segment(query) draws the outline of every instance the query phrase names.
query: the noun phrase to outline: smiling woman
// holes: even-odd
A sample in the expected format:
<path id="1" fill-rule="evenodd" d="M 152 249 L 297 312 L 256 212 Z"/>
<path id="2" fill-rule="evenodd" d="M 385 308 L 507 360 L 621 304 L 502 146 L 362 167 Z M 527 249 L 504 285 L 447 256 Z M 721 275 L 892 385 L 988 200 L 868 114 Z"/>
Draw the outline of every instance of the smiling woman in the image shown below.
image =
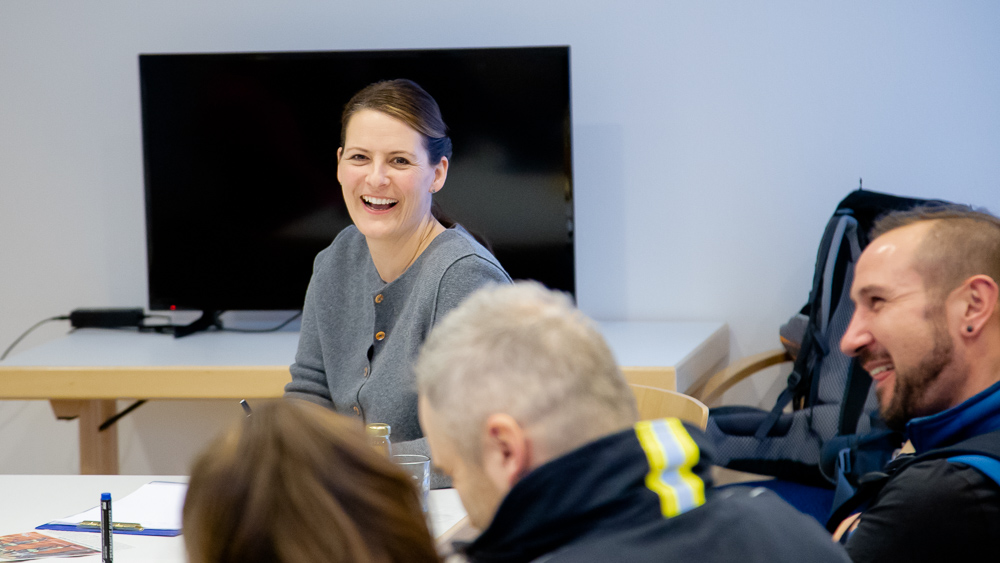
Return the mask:
<path id="1" fill-rule="evenodd" d="M 422 342 L 437 320 L 479 287 L 491 283 L 510 283 L 510 278 L 493 255 L 459 225 L 447 227 L 432 214 L 432 195 L 444 187 L 447 176 L 452 145 L 436 101 L 419 86 L 410 80 L 393 80 L 368 85 L 348 102 L 343 113 L 337 175 L 353 225 L 343 230 L 330 246 L 317 256 L 305 303 L 299 347 L 285 396 L 309 400 L 366 421 L 390 424 L 394 453 L 428 453 L 417 418 L 417 400 L 410 366 Z"/>
<path id="2" fill-rule="evenodd" d="M 383 280 L 391 282 L 401 274 L 434 238 L 444 231 L 444 226 L 430 213 L 432 195 L 442 188 L 447 176 L 448 156 L 439 156 L 435 163 L 424 146 L 422 135 L 401 120 L 376 110 L 364 109 L 350 116 L 343 147 L 338 150 L 338 179 L 342 186 L 345 202 L 353 223 L 366 238 L 376 267 Z"/>

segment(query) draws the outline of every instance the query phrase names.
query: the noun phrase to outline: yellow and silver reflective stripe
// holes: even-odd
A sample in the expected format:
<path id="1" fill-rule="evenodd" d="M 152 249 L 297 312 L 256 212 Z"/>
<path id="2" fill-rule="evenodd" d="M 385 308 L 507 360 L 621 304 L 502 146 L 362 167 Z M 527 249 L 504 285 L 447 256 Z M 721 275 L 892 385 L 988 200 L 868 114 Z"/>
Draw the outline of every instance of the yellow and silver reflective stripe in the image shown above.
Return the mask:
<path id="1" fill-rule="evenodd" d="M 660 497 L 661 513 L 666 517 L 673 517 L 705 503 L 705 488 L 703 480 L 692 472 L 692 468 L 699 462 L 700 454 L 697 445 L 678 419 L 674 418 L 657 420 L 639 422 L 635 427 L 636 434 L 649 462 L 650 470 L 645 479 L 646 486 Z"/>

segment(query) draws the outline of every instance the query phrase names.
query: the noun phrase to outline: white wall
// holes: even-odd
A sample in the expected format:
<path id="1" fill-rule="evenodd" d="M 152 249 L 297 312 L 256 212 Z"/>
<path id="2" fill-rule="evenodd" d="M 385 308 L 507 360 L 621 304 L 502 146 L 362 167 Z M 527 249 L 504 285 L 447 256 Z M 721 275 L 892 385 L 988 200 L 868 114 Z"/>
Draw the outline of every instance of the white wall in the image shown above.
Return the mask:
<path id="1" fill-rule="evenodd" d="M 136 54 L 147 52 L 464 47 L 571 44 L 579 302 L 584 310 L 602 319 L 719 319 L 731 323 L 733 359 L 777 345 L 776 327 L 805 301 L 819 235 L 835 205 L 862 178 L 869 189 L 974 203 L 1000 210 L 1000 4 L 989 1 L 912 2 L 674 1 L 583 3 L 570 0 L 496 2 L 375 0 L 367 2 L 260 0 L 137 2 L 133 0 L 5 0 L 0 3 L 0 347 L 38 320 L 84 306 L 133 306 L 146 304 L 141 148 Z M 233 417 L 222 404 L 164 403 L 144 407 L 122 426 L 123 472 L 180 473 L 205 435 Z M 76 423 L 54 422 L 46 403 L 0 403 L 0 472 L 76 472 Z M 41 330 L 27 345 L 66 331 L 64 323 Z"/>

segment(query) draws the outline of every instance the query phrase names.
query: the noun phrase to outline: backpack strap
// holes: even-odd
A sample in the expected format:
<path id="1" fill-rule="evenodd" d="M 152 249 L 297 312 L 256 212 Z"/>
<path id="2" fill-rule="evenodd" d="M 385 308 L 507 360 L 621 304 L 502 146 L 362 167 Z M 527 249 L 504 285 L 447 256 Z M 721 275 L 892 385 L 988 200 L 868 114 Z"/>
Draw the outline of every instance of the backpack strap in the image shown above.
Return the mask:
<path id="1" fill-rule="evenodd" d="M 981 455 L 970 455 L 972 454 L 952 457 L 947 459 L 950 462 L 968 465 L 977 469 L 995 482 L 1000 486 L 1000 460 L 994 458 Z"/>
<path id="2" fill-rule="evenodd" d="M 833 311 L 834 290 L 833 286 L 837 261 L 843 241 L 847 239 L 850 249 L 852 263 L 856 262 L 862 252 L 857 237 L 858 223 L 856 219 L 848 213 L 840 211 L 830 221 L 836 220 L 835 229 L 829 245 L 826 249 L 825 263 L 823 271 L 823 289 L 820 297 L 821 301 L 821 311 L 819 327 L 821 335 L 826 336 Z"/>
<path id="3" fill-rule="evenodd" d="M 858 486 L 854 494 L 834 507 L 826 525 L 828 531 L 833 533 L 844 519 L 858 511 L 863 511 L 867 506 L 881 491 L 895 473 L 879 472 L 872 472 L 861 476 L 858 480 Z"/>
<path id="4" fill-rule="evenodd" d="M 838 436 L 826 442 L 821 453 L 820 469 L 824 476 L 835 484 L 834 498 L 831 507 L 831 514 L 855 495 L 862 482 L 862 477 L 867 475 L 869 481 L 875 477 L 869 474 L 873 472 L 883 473 L 892 461 L 891 453 L 898 450 L 903 442 L 902 434 L 889 430 L 874 430 L 870 433 L 862 436 L 857 434 Z"/>
<path id="5" fill-rule="evenodd" d="M 774 406 L 761 423 L 754 436 L 758 440 L 764 440 L 778 421 L 785 408 L 795 397 L 800 396 L 808 389 L 815 391 L 814 378 L 823 357 L 828 354 L 827 332 L 832 313 L 833 283 L 837 259 L 845 239 L 849 241 L 852 259 L 856 261 L 861 251 L 857 236 L 858 221 L 850 215 L 850 210 L 838 210 L 828 223 L 818 252 L 813 284 L 809 299 L 811 304 L 810 319 L 804 335 L 802 344 L 791 373 L 788 377 L 786 387 L 779 396 Z"/>
<path id="6" fill-rule="evenodd" d="M 846 435 L 858 433 L 857 427 L 864 411 L 864 407 L 868 397 L 872 381 L 870 375 L 861 367 L 858 358 L 852 358 L 848 368 L 847 380 L 845 392 L 842 402 L 838 427 L 838 435 Z"/>
<path id="7" fill-rule="evenodd" d="M 836 474 L 834 480 L 835 490 L 831 508 L 831 512 L 835 510 L 844 504 L 858 492 L 853 485 L 849 482 L 848 475 L 852 472 L 851 456 L 851 448 L 844 448 L 839 450 L 836 462 Z"/>

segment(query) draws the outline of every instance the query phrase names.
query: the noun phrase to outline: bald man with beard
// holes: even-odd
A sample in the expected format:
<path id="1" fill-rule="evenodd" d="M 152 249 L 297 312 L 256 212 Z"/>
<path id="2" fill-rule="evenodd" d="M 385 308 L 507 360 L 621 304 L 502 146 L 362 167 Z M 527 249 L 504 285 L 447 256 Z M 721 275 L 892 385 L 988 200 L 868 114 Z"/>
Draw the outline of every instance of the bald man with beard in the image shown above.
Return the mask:
<path id="1" fill-rule="evenodd" d="M 856 356 L 874 381 L 882 417 L 891 428 L 903 432 L 913 449 L 891 462 L 876 482 L 882 487 L 868 502 L 867 508 L 842 522 L 835 534 L 855 562 L 975 560 L 996 549 L 992 543 L 1000 536 L 1000 485 L 990 474 L 1000 475 L 1000 461 L 987 455 L 959 457 L 963 453 L 1000 451 L 1000 312 L 997 283 L 1000 278 L 1000 219 L 965 206 L 949 205 L 892 213 L 875 224 L 870 243 L 857 262 L 850 296 L 857 308 L 840 345 L 845 354 Z"/>

